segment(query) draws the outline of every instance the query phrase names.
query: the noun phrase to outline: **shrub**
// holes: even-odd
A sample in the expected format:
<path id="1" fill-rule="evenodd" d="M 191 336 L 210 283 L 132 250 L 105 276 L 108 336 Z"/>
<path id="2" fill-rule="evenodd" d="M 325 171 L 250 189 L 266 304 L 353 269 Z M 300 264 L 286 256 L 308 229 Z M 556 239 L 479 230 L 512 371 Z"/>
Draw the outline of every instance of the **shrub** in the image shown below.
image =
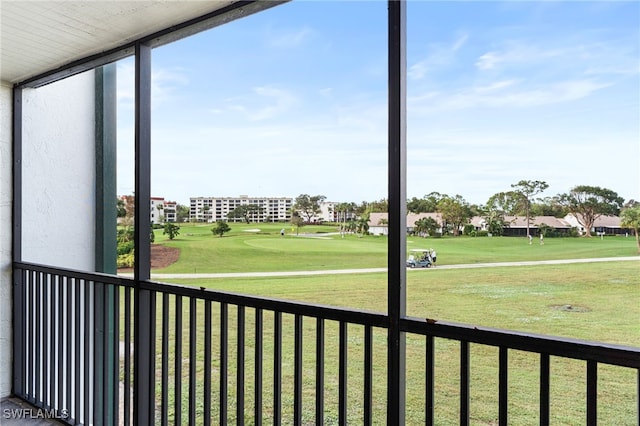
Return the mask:
<path id="1" fill-rule="evenodd" d="M 117 244 L 117 252 L 118 256 L 127 254 L 131 252 L 134 248 L 134 242 L 132 241 L 125 241 L 127 242 L 122 242 Z"/>
<path id="2" fill-rule="evenodd" d="M 538 228 L 539 232 L 543 234 L 545 238 L 547 237 L 552 238 L 561 236 L 561 234 L 554 228 L 543 223 L 541 224 L 540 224 Z"/>
<path id="3" fill-rule="evenodd" d="M 117 268 L 130 268 L 134 266 L 134 258 L 135 260 L 134 250 L 133 250 L 126 254 L 120 255 L 117 258 Z"/>

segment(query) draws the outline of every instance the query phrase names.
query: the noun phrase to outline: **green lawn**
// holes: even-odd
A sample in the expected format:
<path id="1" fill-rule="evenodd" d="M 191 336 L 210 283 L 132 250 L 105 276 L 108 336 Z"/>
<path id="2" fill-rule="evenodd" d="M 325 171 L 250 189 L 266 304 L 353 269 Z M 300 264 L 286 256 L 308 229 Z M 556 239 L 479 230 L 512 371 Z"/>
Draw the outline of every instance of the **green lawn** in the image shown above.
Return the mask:
<path id="1" fill-rule="evenodd" d="M 282 238 L 279 232 L 283 224 L 237 224 L 231 224 L 232 231 L 223 237 L 214 237 L 211 231 L 212 225 L 182 225 L 180 235 L 171 242 L 160 231 L 156 230 L 156 243 L 181 249 L 180 260 L 167 268 L 154 271 L 160 273 L 249 272 L 272 271 L 318 270 L 386 267 L 387 237 L 346 235 L 343 239 L 340 235 L 323 236 L 320 232 L 337 232 L 336 226 L 307 226 L 300 229 L 300 236 L 287 227 L 287 234 Z M 438 251 L 438 265 L 533 260 L 564 259 L 598 257 L 632 256 L 637 254 L 635 239 L 622 237 L 592 238 L 547 238 L 543 247 L 536 242 L 530 246 L 526 238 L 510 237 L 469 237 L 429 239 L 410 237 L 407 245 L 409 249 L 433 248 Z"/>
<path id="2" fill-rule="evenodd" d="M 640 346 L 640 278 L 638 261 L 473 269 L 416 270 L 408 273 L 408 315 L 547 334 L 636 346 Z M 331 275 L 305 277 L 178 280 L 182 283 L 247 294 L 380 311 L 386 311 L 386 274 Z M 585 362 L 552 358 L 551 408 L 553 424 L 583 425 L 585 416 Z M 599 367 L 599 424 L 633 425 L 636 420 L 637 372 L 603 365 Z M 539 364 L 537 356 L 510 350 L 509 360 L 510 424 L 537 425 Z M 473 424 L 493 424 L 497 418 L 497 348 L 472 345 L 471 407 Z M 457 425 L 459 352 L 458 343 L 444 339 L 436 339 L 436 414 L 439 425 Z M 407 336 L 407 425 L 424 423 L 424 337 Z M 362 414 L 361 398 L 363 343 L 362 327 L 351 325 L 349 329 L 349 420 L 357 425 Z M 328 424 L 336 424 L 338 377 L 338 324 L 328 321 L 325 332 L 325 402 Z M 304 424 L 313 424 L 315 339 L 315 319 L 305 319 L 303 324 L 304 392 Z M 293 381 L 293 317 L 283 315 L 283 424 L 290 424 Z M 271 422 L 273 315 L 264 313 L 265 390 L 264 421 Z M 374 395 L 385 395 L 386 333 L 377 329 L 374 333 Z M 254 311 L 246 309 L 246 393 L 252 395 Z M 232 402 L 235 394 L 235 335 L 237 310 L 230 306 L 229 315 L 229 397 Z M 215 384 L 219 363 L 219 307 L 214 303 L 213 356 Z M 375 424 L 383 423 L 385 410 L 384 398 L 374 397 Z M 189 328 L 187 323 L 182 330 L 185 352 L 188 344 Z M 246 402 L 246 417 L 252 418 L 252 396 Z M 202 326 L 199 322 L 197 344 L 202 349 Z M 199 349 L 198 368 L 202 372 L 203 360 Z M 570 304 L 576 309 L 569 311 L 557 308 Z M 199 315 L 204 311 L 201 301 L 197 307 Z M 188 318 L 188 307 L 184 306 L 184 318 Z"/>
<path id="3" fill-rule="evenodd" d="M 489 268 L 411 270 L 407 272 L 407 312 L 411 316 L 635 346 L 640 346 L 640 262 L 635 261 Z M 223 272 L 311 270 L 382 267 L 386 266 L 386 237 L 357 236 L 318 238 L 291 235 L 290 227 L 285 238 L 278 235 L 282 225 L 231 225 L 234 231 L 222 238 L 211 236 L 211 225 L 183 226 L 178 240 L 168 242 L 157 232 L 155 241 L 182 249 L 180 261 L 160 272 Z M 174 282 L 230 292 L 383 312 L 387 310 L 387 276 L 383 273 L 366 274 L 301 276 L 296 277 L 170 280 Z M 437 248 L 439 265 L 454 264 L 636 255 L 635 239 L 622 237 L 546 239 L 544 247 L 521 238 L 461 238 L 431 239 L 409 238 L 408 248 Z M 584 362 L 551 358 L 551 415 L 553 424 L 582 425 L 585 420 L 585 366 Z M 637 424 L 637 372 L 603 365 L 598 368 L 599 424 L 632 425 Z M 510 350 L 509 357 L 509 424 L 538 425 L 538 356 Z M 472 345 L 471 424 L 484 425 L 497 424 L 498 407 L 497 348 Z M 444 339 L 436 339 L 436 416 L 438 425 L 456 425 L 459 406 L 459 343 Z M 407 424 L 424 424 L 424 338 L 410 335 L 407 339 Z M 349 325 L 348 338 L 349 423 L 360 424 L 362 414 L 363 340 L 362 327 Z M 338 354 L 338 323 L 328 321 L 325 326 L 325 424 L 337 424 Z M 312 424 L 315 399 L 315 319 L 303 320 L 303 424 Z M 386 383 L 386 330 L 373 331 L 374 361 L 374 424 L 384 424 Z M 293 317 L 283 315 L 283 424 L 292 424 L 293 378 Z M 264 314 L 264 422 L 272 423 L 273 314 Z M 253 386 L 254 310 L 246 309 L 245 423 L 253 425 Z M 236 307 L 229 307 L 229 422 L 235 422 Z M 202 399 L 203 346 L 202 301 L 197 302 L 197 380 L 197 400 Z M 213 304 L 213 383 L 219 383 L 220 319 L 219 304 Z M 183 393 L 188 383 L 189 305 L 183 304 Z M 332 232 L 334 227 L 303 227 L 300 233 Z M 173 381 L 174 344 L 169 344 L 170 377 Z M 170 299 L 170 318 L 174 317 L 173 297 Z M 175 340 L 175 328 L 171 326 L 168 337 Z M 214 387 L 212 399 L 218 401 L 218 389 Z M 184 392 L 183 409 L 188 405 Z"/>

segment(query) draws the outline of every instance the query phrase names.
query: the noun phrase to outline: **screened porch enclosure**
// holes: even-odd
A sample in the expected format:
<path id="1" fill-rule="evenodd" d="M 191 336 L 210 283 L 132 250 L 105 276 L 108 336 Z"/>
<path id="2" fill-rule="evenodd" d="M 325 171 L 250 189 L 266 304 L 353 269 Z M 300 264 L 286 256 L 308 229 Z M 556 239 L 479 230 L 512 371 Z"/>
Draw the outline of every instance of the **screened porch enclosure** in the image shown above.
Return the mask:
<path id="1" fill-rule="evenodd" d="M 13 393 L 31 404 L 59 414 L 60 420 L 69 424 L 295 424 L 467 424 L 478 422 L 478 412 L 489 412 L 495 424 L 509 425 L 514 417 L 547 426 L 564 417 L 577 424 L 604 424 L 621 410 L 632 421 L 640 416 L 640 348 L 411 317 L 406 313 L 407 87 L 406 45 L 407 5 L 405 1 L 388 1 L 386 30 L 387 112 L 386 152 L 388 173 L 387 311 L 377 312 L 253 296 L 159 282 L 151 279 L 149 231 L 151 227 L 148 202 L 151 197 L 152 50 L 178 39 L 275 6 L 275 2 L 236 2 L 218 11 L 14 85 L 13 148 Z M 132 277 L 117 276 L 115 262 L 116 71 L 113 62 L 133 57 L 133 140 L 135 211 L 135 261 Z M 47 89 L 57 87 L 73 95 L 73 109 L 64 106 L 69 99 L 47 98 Z M 582 378 L 570 383 L 562 370 L 569 363 L 582 370 Z M 478 375 L 490 375 L 493 386 L 488 390 L 473 386 Z M 44 221 L 74 221 L 74 229 L 39 226 Z M 568 390 L 575 393 L 570 406 L 557 402 Z"/>

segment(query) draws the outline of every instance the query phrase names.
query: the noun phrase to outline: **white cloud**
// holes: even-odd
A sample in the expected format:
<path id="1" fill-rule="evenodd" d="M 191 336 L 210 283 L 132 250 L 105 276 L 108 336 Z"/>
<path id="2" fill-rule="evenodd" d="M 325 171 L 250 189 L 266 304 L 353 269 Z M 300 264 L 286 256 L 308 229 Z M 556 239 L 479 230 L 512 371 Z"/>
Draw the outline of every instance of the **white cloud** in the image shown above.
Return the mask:
<path id="1" fill-rule="evenodd" d="M 478 108 L 525 108 L 556 104 L 574 101 L 585 98 L 602 89 L 611 86 L 611 83 L 602 83 L 588 79 L 579 79 L 530 85 L 514 80 L 503 80 L 481 86 L 464 88 L 448 92 L 429 92 L 409 99 L 409 109 L 419 114 L 428 113 L 444 110 L 454 110 Z"/>
<path id="2" fill-rule="evenodd" d="M 452 63 L 455 59 L 457 53 L 466 43 L 468 39 L 468 34 L 460 34 L 457 38 L 450 43 L 446 44 L 442 43 L 432 44 L 429 45 L 427 57 L 409 66 L 407 73 L 408 77 L 415 80 L 419 80 L 425 77 L 429 71 L 436 69 L 443 68 Z"/>
<path id="3" fill-rule="evenodd" d="M 292 48 L 301 46 L 310 38 L 313 33 L 312 29 L 306 26 L 300 29 L 288 30 L 279 29 L 277 30 L 270 30 L 267 36 L 267 42 L 270 47 L 277 48 Z"/>
<path id="4" fill-rule="evenodd" d="M 269 104 L 264 106 L 257 110 L 249 113 L 249 119 L 255 121 L 266 120 L 274 117 L 287 111 L 296 103 L 296 99 L 294 95 L 284 90 L 271 87 L 258 87 L 253 90 L 261 99 L 265 99 Z"/>
<path id="5" fill-rule="evenodd" d="M 163 103 L 171 99 L 172 95 L 177 87 L 189 86 L 189 79 L 184 69 L 178 68 L 164 68 L 154 67 L 152 70 L 151 83 L 152 85 L 151 92 L 154 104 Z M 132 105 L 135 98 L 135 66 L 132 60 L 126 60 L 118 63 L 117 74 L 118 83 L 117 86 L 117 96 L 118 102 L 122 105 Z"/>
<path id="6" fill-rule="evenodd" d="M 170 100 L 175 90 L 179 87 L 189 86 L 189 80 L 184 69 L 178 68 L 154 68 L 151 77 L 152 86 L 151 91 L 154 104 L 166 102 Z"/>
<path id="7" fill-rule="evenodd" d="M 291 92 L 287 90 L 270 86 L 259 86 L 252 89 L 250 93 L 225 99 L 222 105 L 209 108 L 208 110 L 211 114 L 216 115 L 226 114 L 236 119 L 242 117 L 247 120 L 252 121 L 262 121 L 275 118 L 281 116 L 290 111 L 292 107 L 298 103 L 297 97 Z"/>
<path id="8" fill-rule="evenodd" d="M 483 93 L 499 91 L 506 88 L 510 87 L 518 83 L 514 80 L 505 80 L 501 81 L 498 81 L 489 85 L 476 87 L 474 90 L 477 93 Z"/>
<path id="9" fill-rule="evenodd" d="M 547 48 L 521 41 L 515 40 L 504 42 L 501 48 L 487 52 L 480 56 L 475 64 L 476 68 L 482 71 L 501 69 L 516 65 L 529 64 L 538 64 L 542 62 L 547 62 L 553 58 L 560 58 L 562 59 L 571 53 L 565 49 L 551 48 Z"/>

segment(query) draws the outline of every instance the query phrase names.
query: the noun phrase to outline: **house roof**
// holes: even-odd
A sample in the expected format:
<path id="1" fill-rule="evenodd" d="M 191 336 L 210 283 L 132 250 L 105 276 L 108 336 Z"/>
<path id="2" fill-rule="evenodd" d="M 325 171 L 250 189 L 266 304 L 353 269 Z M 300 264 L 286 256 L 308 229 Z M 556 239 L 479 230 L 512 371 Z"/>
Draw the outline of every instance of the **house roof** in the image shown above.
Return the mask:
<path id="1" fill-rule="evenodd" d="M 23 82 L 36 76 L 96 55 L 129 45 L 127 56 L 133 52 L 132 43 L 138 40 L 145 40 L 153 46 L 160 45 L 240 17 L 281 3 L 281 1 L 258 1 L 251 3 L 228 0 L 196 1 L 164 1 L 152 0 L 130 1 L 0 1 L 0 81 L 11 83 Z M 166 28 L 179 29 L 175 32 L 165 32 Z M 207 15 L 207 20 L 192 20 Z"/>
<path id="2" fill-rule="evenodd" d="M 596 228 L 600 227 L 607 228 L 621 228 L 621 221 L 620 217 L 616 216 L 599 216 L 594 222 L 593 227 Z M 581 226 L 578 221 L 575 215 L 570 214 L 564 217 L 570 222 L 574 224 L 574 226 Z"/>
<path id="3" fill-rule="evenodd" d="M 381 226 L 385 227 L 388 225 L 384 224 L 381 224 L 380 221 L 383 220 L 388 220 L 388 213 L 370 213 L 369 220 L 369 226 Z"/>
<path id="4" fill-rule="evenodd" d="M 406 225 L 411 228 L 415 226 L 415 222 L 423 218 L 430 217 L 436 220 L 436 221 L 440 226 L 442 223 L 442 215 L 439 213 L 407 213 Z M 388 220 L 388 213 L 370 213 L 369 220 L 369 226 L 381 226 L 386 227 L 386 224 L 380 224 L 380 220 Z"/>
<path id="5" fill-rule="evenodd" d="M 571 226 L 566 220 L 554 217 L 555 216 L 535 216 L 530 218 L 530 227 L 538 227 L 543 224 L 551 227 L 556 229 L 571 228 Z M 508 223 L 510 228 L 526 228 L 527 224 L 526 217 L 522 216 L 505 216 L 505 222 Z"/>
<path id="6" fill-rule="evenodd" d="M 621 218 L 617 216 L 600 216 L 600 217 L 596 219 L 594 223 L 594 227 L 619 228 L 621 227 Z"/>

